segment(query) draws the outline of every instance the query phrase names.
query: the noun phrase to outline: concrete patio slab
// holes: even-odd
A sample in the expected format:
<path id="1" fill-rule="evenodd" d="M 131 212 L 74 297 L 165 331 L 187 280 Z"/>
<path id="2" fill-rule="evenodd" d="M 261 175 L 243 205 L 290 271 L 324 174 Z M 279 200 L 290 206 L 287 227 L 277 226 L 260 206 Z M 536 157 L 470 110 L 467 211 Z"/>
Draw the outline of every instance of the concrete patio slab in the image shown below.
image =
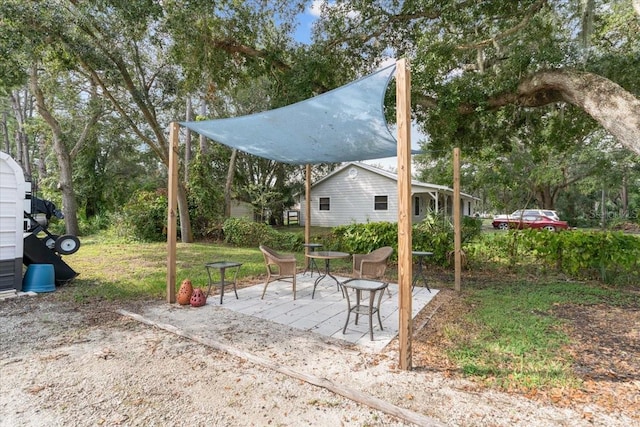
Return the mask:
<path id="1" fill-rule="evenodd" d="M 276 281 L 269 284 L 264 299 L 260 298 L 263 292 L 264 284 L 238 289 L 238 300 L 231 289 L 227 286 L 222 306 L 219 302 L 219 290 L 207 299 L 207 305 L 201 309 L 205 310 L 210 306 L 214 306 L 288 326 L 356 344 L 359 348 L 373 352 L 380 352 L 398 333 L 399 316 L 398 311 L 398 284 L 390 283 L 382 298 L 380 308 L 383 330 L 379 327 L 377 319 L 374 315 L 373 342 L 369 336 L 368 316 L 360 315 L 358 325 L 354 323 L 355 317 L 352 313 L 345 334 L 342 333 L 346 319 L 347 303 L 333 278 L 325 278 L 317 286 L 314 299 L 311 298 L 314 282 L 318 275 L 312 277 L 308 274 L 298 274 L 296 300 L 293 300 L 291 281 Z M 439 290 L 416 287 L 413 292 L 412 309 L 413 318 L 429 303 Z M 349 278 L 337 276 L 338 280 L 342 282 Z M 365 291 L 363 298 L 368 296 Z"/>

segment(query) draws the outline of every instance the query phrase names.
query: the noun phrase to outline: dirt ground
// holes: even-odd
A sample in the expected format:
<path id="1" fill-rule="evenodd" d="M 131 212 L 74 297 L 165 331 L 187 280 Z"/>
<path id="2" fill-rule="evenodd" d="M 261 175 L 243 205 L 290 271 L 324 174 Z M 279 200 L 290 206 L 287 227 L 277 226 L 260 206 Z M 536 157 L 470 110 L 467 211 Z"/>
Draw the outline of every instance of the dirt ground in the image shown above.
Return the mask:
<path id="1" fill-rule="evenodd" d="M 116 312 L 122 309 L 139 314 L 163 301 L 123 303 L 98 302 L 79 304 L 66 299 L 64 287 L 54 293 L 0 300 L 0 426 L 117 426 L 189 425 L 224 426 L 266 425 L 363 426 L 437 425 L 466 426 L 640 426 L 640 313 L 637 308 L 625 310 L 602 307 L 558 307 L 558 314 L 569 321 L 567 330 L 576 343 L 570 348 L 575 358 L 575 369 L 583 380 L 583 388 L 530 393 L 514 390 L 506 393 L 466 380 L 441 356 L 448 345 L 444 331 L 447 324 L 458 322 L 465 309 L 454 292 L 443 290 L 415 320 L 416 334 L 412 344 L 414 371 L 397 371 L 397 342 L 392 342 L 382 354 L 371 355 L 306 334 L 264 325 L 220 312 L 229 323 L 224 333 L 214 338 L 231 346 L 243 344 L 239 352 L 266 360 L 270 365 L 320 378 L 340 389 L 353 392 L 352 397 L 331 391 L 246 358 L 227 353 L 160 328 L 146 325 Z M 390 410 L 358 402 L 364 395 L 388 403 Z M 394 412 L 397 407 L 417 416 L 413 419 Z"/>

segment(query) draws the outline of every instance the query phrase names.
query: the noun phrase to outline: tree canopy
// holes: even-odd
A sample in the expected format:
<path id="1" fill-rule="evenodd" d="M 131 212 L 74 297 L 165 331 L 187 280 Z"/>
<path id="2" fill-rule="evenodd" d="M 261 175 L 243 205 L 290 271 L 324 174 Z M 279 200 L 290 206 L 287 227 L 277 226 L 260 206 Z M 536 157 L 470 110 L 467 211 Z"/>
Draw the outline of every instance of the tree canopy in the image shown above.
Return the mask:
<path id="1" fill-rule="evenodd" d="M 293 38 L 300 14 L 308 12 L 309 1 L 162 0 L 103 0 L 85 3 L 74 0 L 4 0 L 0 6 L 0 81 L 12 118 L 3 121 L 3 129 L 22 135 L 14 144 L 6 131 L 5 147 L 15 146 L 17 158 L 30 153 L 17 145 L 19 141 L 43 159 L 47 147 L 55 148 L 59 178 L 67 205 L 72 205 L 76 194 L 71 182 L 85 176 L 79 192 L 80 206 L 92 213 L 109 199 L 121 203 L 124 194 L 89 200 L 92 190 L 104 192 L 105 188 L 86 176 L 94 171 L 120 173 L 123 167 L 103 168 L 99 165 L 122 163 L 121 152 L 139 153 L 143 177 L 128 182 L 145 182 L 144 176 L 163 178 L 148 162 L 149 154 L 166 166 L 168 159 L 167 125 L 172 121 L 184 118 L 186 104 L 193 105 L 201 118 L 227 117 L 287 105 L 334 88 L 378 68 L 383 62 L 402 57 L 411 59 L 413 118 L 429 137 L 423 147 L 431 155 L 420 160 L 424 167 L 456 145 L 476 160 L 476 185 L 487 173 L 478 166 L 503 158 L 515 166 L 502 172 L 523 175 L 538 200 L 557 200 L 557 191 L 588 175 L 575 165 L 581 164 L 593 174 L 607 158 L 617 165 L 634 165 L 640 152 L 640 76 L 635 72 L 640 56 L 640 8 L 637 1 L 603 1 L 493 0 L 481 1 L 385 0 L 323 2 L 308 45 Z M 268 164 L 242 156 L 236 159 L 228 149 L 219 146 L 208 166 L 220 189 L 232 178 L 234 196 L 250 199 L 277 189 L 279 207 L 288 202 L 302 175 L 300 169 Z M 180 184 L 179 204 L 183 239 L 189 236 L 189 181 Z M 637 185 L 633 167 L 626 168 L 626 185 Z M 622 147 L 632 153 L 630 160 L 621 161 L 617 154 Z M 30 126 L 36 115 L 43 119 L 48 128 Z M 582 147 L 591 155 L 575 163 Z M 224 169 L 232 158 L 235 172 L 231 175 Z M 393 99 L 389 90 L 389 117 L 393 117 Z M 201 143 L 197 150 L 207 152 L 207 144 Z"/>
<path id="2" fill-rule="evenodd" d="M 354 56 L 379 59 L 384 56 L 410 57 L 412 65 L 412 83 L 415 114 L 436 147 L 458 145 L 466 149 L 506 140 L 533 110 L 547 108 L 551 105 L 568 104 L 576 107 L 576 114 L 586 113 L 628 148 L 640 154 L 640 102 L 637 98 L 639 81 L 627 71 L 638 65 L 638 32 L 640 21 L 627 1 L 601 2 L 550 2 L 543 0 L 463 2 L 406 1 L 337 2 L 335 7 L 326 7 L 326 16 L 317 26 L 318 41 L 327 46 L 342 46 Z M 496 120 L 501 111 L 506 111 L 505 120 Z"/>

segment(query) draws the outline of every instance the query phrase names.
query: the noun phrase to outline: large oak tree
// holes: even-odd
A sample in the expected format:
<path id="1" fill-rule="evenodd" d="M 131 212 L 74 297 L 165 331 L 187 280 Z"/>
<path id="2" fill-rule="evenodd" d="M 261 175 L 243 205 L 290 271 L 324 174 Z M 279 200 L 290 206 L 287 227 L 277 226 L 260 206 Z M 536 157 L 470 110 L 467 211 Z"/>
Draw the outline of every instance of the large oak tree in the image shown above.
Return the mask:
<path id="1" fill-rule="evenodd" d="M 477 117 L 506 108 L 522 111 L 566 102 L 583 111 L 630 150 L 640 154 L 640 101 L 637 96 L 640 83 L 636 73 L 629 72 L 638 68 L 640 22 L 627 1 L 601 2 L 550 2 L 545 0 L 440 2 L 407 0 L 398 2 L 375 1 L 369 2 L 340 1 L 325 8 L 326 14 L 318 27 L 319 41 L 331 46 L 341 46 L 372 58 L 387 54 L 411 57 L 413 92 L 418 117 L 436 142 L 471 145 L 491 141 L 489 133 L 475 132 L 483 123 Z"/>
<path id="2" fill-rule="evenodd" d="M 446 1 L 410 0 L 391 2 L 381 0 L 366 2 L 345 0 L 324 4 L 322 18 L 316 25 L 313 45 L 307 48 L 308 61 L 295 63 L 266 49 L 246 43 L 241 39 L 223 36 L 213 37 L 209 43 L 217 49 L 249 59 L 266 61 L 276 73 L 285 74 L 312 63 L 315 75 L 307 75 L 318 92 L 333 87 L 325 84 L 326 74 L 317 71 L 336 63 L 337 58 L 350 60 L 345 65 L 351 73 L 371 70 L 386 57 L 408 56 L 412 62 L 413 96 L 416 114 L 432 137 L 454 141 L 456 133 L 472 133 L 476 115 L 506 108 L 525 110 L 560 103 L 568 103 L 585 112 L 629 149 L 640 154 L 640 102 L 637 98 L 639 79 L 627 71 L 637 68 L 639 22 L 629 2 L 620 0 L 612 2 L 550 2 L 546 0 L 488 1 Z"/>

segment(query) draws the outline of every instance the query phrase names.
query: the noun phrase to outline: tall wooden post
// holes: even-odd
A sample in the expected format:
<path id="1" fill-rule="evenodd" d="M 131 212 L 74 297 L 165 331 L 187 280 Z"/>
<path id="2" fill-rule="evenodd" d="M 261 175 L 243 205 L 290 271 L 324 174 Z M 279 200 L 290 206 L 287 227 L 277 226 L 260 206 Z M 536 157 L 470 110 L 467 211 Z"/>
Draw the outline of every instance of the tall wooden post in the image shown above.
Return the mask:
<path id="1" fill-rule="evenodd" d="M 305 214 L 305 243 L 310 243 L 310 217 L 311 207 L 310 209 L 311 201 L 310 195 L 311 191 L 311 165 L 307 163 L 305 170 Z M 305 257 L 306 261 L 306 267 L 309 268 L 309 258 Z M 310 248 L 306 247 L 305 255 L 309 253 L 309 249 Z"/>
<path id="2" fill-rule="evenodd" d="M 399 368 L 405 370 L 412 369 L 411 350 L 412 324 L 412 239 L 411 216 L 411 118 L 410 92 L 411 88 L 410 74 L 405 58 L 397 61 L 396 76 L 397 131 L 398 141 L 397 149 L 398 165 L 398 274 L 399 298 Z"/>
<path id="3" fill-rule="evenodd" d="M 170 126 L 169 145 L 168 197 L 167 241 L 167 251 L 168 255 L 167 264 L 167 303 L 176 303 L 176 265 L 177 219 L 177 196 L 178 174 L 178 158 L 179 124 L 173 121 Z"/>
<path id="4" fill-rule="evenodd" d="M 461 287 L 461 215 L 460 172 L 460 150 L 457 146 L 453 152 L 453 180 L 454 198 L 453 202 L 454 238 L 454 252 L 455 276 L 454 287 L 456 291 L 460 291 Z"/>

